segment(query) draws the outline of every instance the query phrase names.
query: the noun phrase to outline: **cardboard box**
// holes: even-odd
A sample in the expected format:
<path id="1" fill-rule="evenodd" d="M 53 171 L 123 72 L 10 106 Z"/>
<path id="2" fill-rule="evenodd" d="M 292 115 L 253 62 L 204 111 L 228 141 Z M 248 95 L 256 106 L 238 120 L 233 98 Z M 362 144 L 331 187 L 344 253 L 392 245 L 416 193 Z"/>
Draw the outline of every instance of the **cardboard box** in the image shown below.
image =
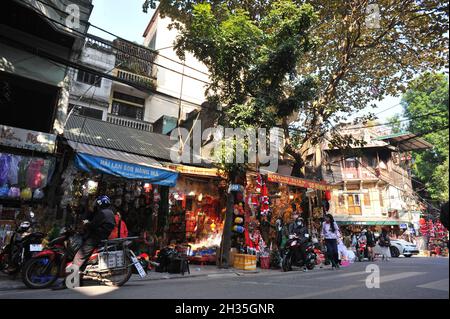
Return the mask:
<path id="1" fill-rule="evenodd" d="M 242 270 L 256 270 L 256 262 L 257 260 L 255 255 L 239 254 L 235 254 L 234 259 L 234 268 Z"/>

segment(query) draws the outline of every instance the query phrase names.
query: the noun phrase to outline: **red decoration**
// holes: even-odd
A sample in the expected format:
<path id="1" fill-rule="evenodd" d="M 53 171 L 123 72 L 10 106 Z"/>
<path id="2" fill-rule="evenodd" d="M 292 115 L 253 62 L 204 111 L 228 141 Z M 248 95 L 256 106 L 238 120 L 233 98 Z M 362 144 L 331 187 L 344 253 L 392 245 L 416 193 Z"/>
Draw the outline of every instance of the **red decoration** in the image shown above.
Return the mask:
<path id="1" fill-rule="evenodd" d="M 331 192 L 329 191 L 325 191 L 325 199 L 328 201 L 332 200 L 331 199 Z"/>

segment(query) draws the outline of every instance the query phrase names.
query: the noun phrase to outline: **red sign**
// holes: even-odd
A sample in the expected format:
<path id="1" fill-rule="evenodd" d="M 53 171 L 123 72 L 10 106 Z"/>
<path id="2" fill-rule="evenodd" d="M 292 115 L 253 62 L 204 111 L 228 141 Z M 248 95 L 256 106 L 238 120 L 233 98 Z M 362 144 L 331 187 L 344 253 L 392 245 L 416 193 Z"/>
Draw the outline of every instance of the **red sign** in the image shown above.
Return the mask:
<path id="1" fill-rule="evenodd" d="M 318 182 L 314 181 L 290 176 L 286 176 L 272 173 L 268 173 L 268 181 L 270 182 L 281 183 L 299 187 L 306 188 L 310 188 L 318 190 L 328 191 L 334 189 L 332 188 L 336 188 L 336 186 L 331 185 L 324 182 Z"/>

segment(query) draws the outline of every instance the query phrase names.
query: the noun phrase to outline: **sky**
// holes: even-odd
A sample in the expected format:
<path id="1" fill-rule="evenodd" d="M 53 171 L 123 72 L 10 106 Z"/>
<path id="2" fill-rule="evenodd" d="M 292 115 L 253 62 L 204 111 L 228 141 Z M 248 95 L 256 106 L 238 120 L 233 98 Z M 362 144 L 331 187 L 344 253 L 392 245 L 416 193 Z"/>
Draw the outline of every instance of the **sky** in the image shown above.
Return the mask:
<path id="1" fill-rule="evenodd" d="M 94 7 L 90 19 L 90 23 L 109 31 L 125 39 L 142 44 L 144 40 L 142 36 L 153 14 L 153 10 L 149 10 L 147 14 L 142 12 L 142 5 L 145 0 L 93 0 Z M 371 112 L 376 114 L 382 112 L 378 115 L 380 123 L 385 123 L 389 117 L 402 113 L 402 107 L 399 105 L 400 101 L 400 97 L 394 97 L 390 96 L 377 103 L 377 109 L 367 109 L 359 113 L 358 117 L 366 112 Z M 114 37 L 92 27 L 89 32 L 93 34 L 112 41 Z"/>

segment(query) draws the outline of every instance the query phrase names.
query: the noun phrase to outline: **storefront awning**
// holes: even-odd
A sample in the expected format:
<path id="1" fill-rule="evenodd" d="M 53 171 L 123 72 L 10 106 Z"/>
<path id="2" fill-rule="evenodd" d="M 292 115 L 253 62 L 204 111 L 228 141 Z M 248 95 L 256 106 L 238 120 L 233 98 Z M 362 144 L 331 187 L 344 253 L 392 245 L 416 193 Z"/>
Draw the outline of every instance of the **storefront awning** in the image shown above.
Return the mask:
<path id="1" fill-rule="evenodd" d="M 294 186 L 305 188 L 310 188 L 325 191 L 333 189 L 337 187 L 324 182 L 320 182 L 289 176 L 282 175 L 274 173 L 267 173 L 269 183 L 270 182 L 281 183 L 289 185 Z"/>
<path id="2" fill-rule="evenodd" d="M 69 145 L 76 151 L 75 163 L 78 168 L 87 172 L 100 172 L 114 176 L 137 180 L 142 180 L 154 184 L 171 187 L 175 186 L 178 176 L 178 172 L 165 168 L 157 161 L 151 158 L 123 152 L 71 141 L 68 141 Z"/>
<path id="3" fill-rule="evenodd" d="M 376 140 L 381 140 L 397 147 L 401 151 L 408 151 L 421 150 L 430 149 L 434 146 L 428 142 L 412 133 L 407 132 L 405 133 L 401 133 L 385 136 L 378 137 Z"/>

